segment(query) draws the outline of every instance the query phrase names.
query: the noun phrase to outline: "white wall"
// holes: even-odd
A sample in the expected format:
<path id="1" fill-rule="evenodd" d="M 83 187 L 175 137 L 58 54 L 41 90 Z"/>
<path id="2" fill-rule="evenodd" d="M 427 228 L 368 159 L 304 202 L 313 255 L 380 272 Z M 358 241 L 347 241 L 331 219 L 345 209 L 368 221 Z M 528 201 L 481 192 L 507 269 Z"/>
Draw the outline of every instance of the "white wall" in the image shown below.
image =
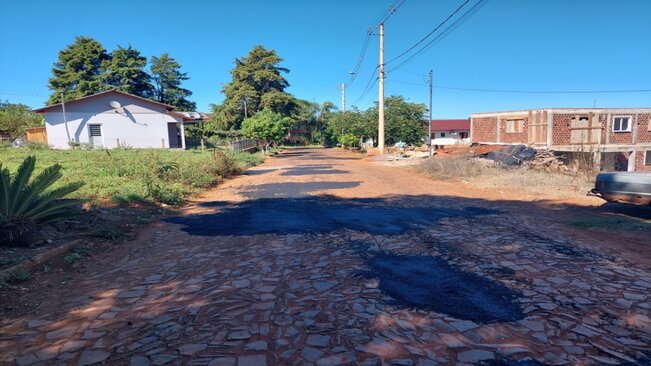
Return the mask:
<path id="1" fill-rule="evenodd" d="M 166 114 L 165 107 L 123 95 L 109 93 L 88 100 L 66 103 L 66 116 L 70 133 L 70 137 L 80 143 L 89 143 L 88 124 L 101 124 L 103 145 L 104 148 L 113 148 L 118 147 L 118 138 L 120 145 L 136 148 L 169 148 L 168 129 L 168 123 L 180 123 L 182 118 Z M 58 149 L 65 149 L 69 148 L 66 131 L 61 108 L 45 112 L 45 116 L 48 144 Z M 123 106 L 116 110 L 110 107 L 109 101 L 116 100 Z"/>

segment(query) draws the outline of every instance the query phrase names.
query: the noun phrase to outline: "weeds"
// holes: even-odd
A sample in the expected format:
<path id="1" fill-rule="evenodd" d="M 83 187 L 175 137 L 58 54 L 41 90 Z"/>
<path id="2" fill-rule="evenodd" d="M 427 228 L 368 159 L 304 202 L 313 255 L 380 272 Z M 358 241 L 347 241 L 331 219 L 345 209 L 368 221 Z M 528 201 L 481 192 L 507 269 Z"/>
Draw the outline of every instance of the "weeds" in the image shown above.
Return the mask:
<path id="1" fill-rule="evenodd" d="M 260 163 L 263 159 L 261 155 L 242 152 L 201 150 L 189 151 L 145 150 L 123 148 L 110 150 L 87 150 L 77 149 L 64 151 L 47 149 L 38 150 L 22 149 L 7 149 L 2 151 L 2 163 L 13 171 L 28 154 L 37 155 L 36 173 L 42 171 L 47 166 L 56 163 L 63 165 L 62 172 L 63 176 L 54 188 L 79 180 L 83 181 L 87 184 L 69 196 L 73 198 L 89 198 L 91 205 L 108 201 L 119 204 L 128 204 L 136 202 L 160 202 L 174 205 L 182 203 L 186 197 L 219 182 L 230 175 L 237 174 L 247 167 Z"/>
<path id="2" fill-rule="evenodd" d="M 651 230 L 651 221 L 638 221 L 633 219 L 620 217 L 606 218 L 597 217 L 595 218 L 583 218 L 572 220 L 566 222 L 567 225 L 575 227 L 593 229 L 593 228 L 605 230 L 626 231 L 644 231 Z"/>
<path id="3" fill-rule="evenodd" d="M 473 160 L 469 157 L 461 156 L 463 157 L 437 158 L 429 159 L 417 166 L 417 169 L 423 172 L 430 174 L 436 178 L 443 179 L 451 179 L 456 178 L 461 179 L 465 179 L 482 175 L 487 173 L 489 168 L 483 164 Z"/>
<path id="4" fill-rule="evenodd" d="M 64 261 L 69 264 L 72 264 L 80 260 L 85 256 L 89 255 L 91 251 L 92 250 L 88 247 L 84 246 L 80 246 L 72 249 L 64 256 Z"/>
<path id="5" fill-rule="evenodd" d="M 31 271 L 23 270 L 11 272 L 5 276 L 0 278 L 0 288 L 4 288 L 12 284 L 23 282 L 27 281 L 27 280 L 31 279 L 32 275 Z"/>
<path id="6" fill-rule="evenodd" d="M 69 264 L 71 264 L 81 259 L 82 257 L 82 255 L 76 252 L 68 252 L 64 257 L 64 261 Z"/>
<path id="7" fill-rule="evenodd" d="M 584 193 L 591 189 L 594 181 L 594 176 L 580 172 L 549 172 L 528 168 L 524 166 L 518 167 L 506 167 L 485 163 L 467 156 L 454 156 L 452 157 L 437 157 L 427 160 L 416 166 L 417 170 L 443 180 L 465 180 L 481 188 L 506 188 L 521 189 L 533 192 L 547 194 L 552 192 L 556 193 L 561 190 Z"/>

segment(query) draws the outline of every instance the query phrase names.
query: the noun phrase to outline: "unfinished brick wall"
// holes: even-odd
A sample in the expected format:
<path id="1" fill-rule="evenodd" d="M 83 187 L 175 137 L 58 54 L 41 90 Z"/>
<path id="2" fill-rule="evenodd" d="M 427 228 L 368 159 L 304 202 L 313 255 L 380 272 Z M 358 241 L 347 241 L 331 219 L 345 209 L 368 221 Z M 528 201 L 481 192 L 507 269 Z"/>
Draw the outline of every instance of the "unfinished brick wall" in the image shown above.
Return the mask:
<path id="1" fill-rule="evenodd" d="M 517 143 L 528 144 L 528 117 L 521 115 L 513 115 L 511 116 L 502 116 L 500 120 L 500 142 L 509 143 Z M 507 120 L 524 120 L 522 132 L 516 133 L 511 133 L 507 132 Z"/>
<path id="2" fill-rule="evenodd" d="M 562 114 L 554 113 L 552 116 L 552 122 L 553 126 L 552 133 L 552 145 L 569 145 L 571 142 L 571 132 L 570 128 L 571 120 L 576 114 Z"/>
<path id="3" fill-rule="evenodd" d="M 599 123 L 601 127 L 601 138 L 600 140 L 601 144 L 605 144 L 606 140 L 606 135 L 608 132 L 608 114 L 599 114 Z"/>
<path id="4" fill-rule="evenodd" d="M 635 171 L 640 171 L 651 172 L 651 165 L 645 165 L 645 151 L 639 151 L 636 153 L 635 162 Z"/>
<path id="5" fill-rule="evenodd" d="M 472 142 L 489 143 L 493 142 L 497 142 L 497 131 L 496 127 L 497 123 L 497 117 L 476 117 L 472 119 L 472 137 L 471 135 Z"/>
<path id="6" fill-rule="evenodd" d="M 637 143 L 651 143 L 651 114 L 639 114 L 637 120 Z"/>

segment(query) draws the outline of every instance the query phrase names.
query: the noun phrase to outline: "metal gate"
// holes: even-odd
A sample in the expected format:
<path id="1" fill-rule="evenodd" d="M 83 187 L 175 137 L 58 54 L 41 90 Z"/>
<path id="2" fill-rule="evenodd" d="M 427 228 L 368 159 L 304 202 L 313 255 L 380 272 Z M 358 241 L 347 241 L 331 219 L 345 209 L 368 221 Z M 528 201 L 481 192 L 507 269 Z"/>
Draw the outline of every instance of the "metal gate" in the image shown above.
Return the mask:
<path id="1" fill-rule="evenodd" d="M 88 125 L 89 133 L 89 143 L 91 147 L 96 148 L 102 148 L 103 146 L 102 132 L 101 125 L 99 124 L 90 124 Z"/>

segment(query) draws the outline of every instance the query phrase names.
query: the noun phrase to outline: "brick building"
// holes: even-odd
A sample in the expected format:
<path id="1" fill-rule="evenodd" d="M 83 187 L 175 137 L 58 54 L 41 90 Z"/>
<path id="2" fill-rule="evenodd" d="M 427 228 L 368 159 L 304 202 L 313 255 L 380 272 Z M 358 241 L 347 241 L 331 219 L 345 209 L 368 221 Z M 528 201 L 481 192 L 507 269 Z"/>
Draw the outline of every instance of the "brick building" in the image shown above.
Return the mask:
<path id="1" fill-rule="evenodd" d="M 471 115 L 471 142 L 481 144 L 528 144 L 549 149 L 567 156 L 571 159 L 577 159 L 589 156 L 604 171 L 651 171 L 651 108 L 630 108 L 586 109 L 555 108 L 515 111 L 476 113 Z"/>

